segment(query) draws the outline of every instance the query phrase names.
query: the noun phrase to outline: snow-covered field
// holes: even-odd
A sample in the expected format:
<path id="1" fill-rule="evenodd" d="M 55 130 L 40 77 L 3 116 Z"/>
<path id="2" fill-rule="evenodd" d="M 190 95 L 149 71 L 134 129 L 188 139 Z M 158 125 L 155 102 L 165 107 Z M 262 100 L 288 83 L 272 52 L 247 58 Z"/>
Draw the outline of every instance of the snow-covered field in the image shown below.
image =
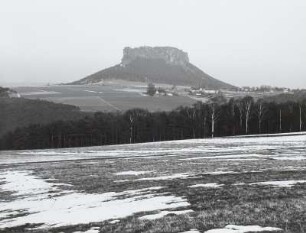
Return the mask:
<path id="1" fill-rule="evenodd" d="M 294 133 L 292 134 L 281 134 L 265 137 L 250 136 L 246 137 L 229 137 L 210 139 L 200 139 L 160 142 L 146 143 L 126 145 L 121 145 L 97 147 L 76 148 L 62 149 L 39 150 L 0 152 L 0 164 L 35 162 L 41 162 L 67 160 L 93 159 L 106 158 L 120 158 L 124 157 L 128 159 L 136 157 L 155 158 L 158 156 L 174 156 L 176 157 L 181 156 L 180 160 L 201 160 L 205 159 L 232 160 L 253 160 L 264 159 L 287 160 L 306 160 L 306 155 L 302 152 L 305 152 L 305 147 L 306 133 Z"/>
<path id="2" fill-rule="evenodd" d="M 19 151 L 0 151 L 0 232 L 121 232 L 201 232 L 214 233 L 275 232 L 302 232 L 306 230 L 306 133 L 300 133 L 263 137 L 253 136 L 146 143 L 142 144 L 51 150 Z"/>

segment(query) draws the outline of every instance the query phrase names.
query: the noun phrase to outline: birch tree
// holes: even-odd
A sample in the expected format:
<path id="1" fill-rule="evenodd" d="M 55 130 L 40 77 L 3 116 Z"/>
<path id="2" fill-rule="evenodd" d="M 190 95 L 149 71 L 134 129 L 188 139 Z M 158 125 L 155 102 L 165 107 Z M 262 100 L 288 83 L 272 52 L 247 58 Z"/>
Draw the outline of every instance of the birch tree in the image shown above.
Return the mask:
<path id="1" fill-rule="evenodd" d="M 262 100 L 258 100 L 257 102 L 256 109 L 257 114 L 258 126 L 258 130 L 259 134 L 261 133 L 262 129 L 262 122 L 265 116 L 266 112 L 266 108 L 263 101 Z"/>
<path id="2" fill-rule="evenodd" d="M 244 98 L 243 97 L 242 102 L 243 110 L 245 122 L 245 133 L 248 134 L 249 132 L 249 122 L 251 115 L 251 110 L 253 103 L 253 98 L 249 96 L 248 96 Z"/>
<path id="3" fill-rule="evenodd" d="M 137 131 L 136 129 L 138 128 L 139 131 L 139 127 L 137 127 L 137 125 L 139 126 L 139 120 L 147 116 L 147 111 L 140 109 L 134 109 L 126 112 L 127 118 L 128 123 L 129 121 L 129 143 L 133 143 L 136 141 Z"/>
<path id="4" fill-rule="evenodd" d="M 210 113 L 211 129 L 211 137 L 214 138 L 215 134 L 215 127 L 217 122 L 219 118 L 218 104 L 216 103 L 212 103 L 208 106 L 210 106 Z"/>
<path id="5" fill-rule="evenodd" d="M 299 102 L 299 131 L 302 131 L 303 122 L 302 117 L 302 111 L 303 103 Z"/>
<path id="6" fill-rule="evenodd" d="M 134 124 L 134 119 L 131 113 L 129 116 L 130 131 L 129 143 L 131 144 L 133 141 L 133 129 L 134 125 L 133 122 Z"/>
<path id="7" fill-rule="evenodd" d="M 279 111 L 279 131 L 281 134 L 282 130 L 282 108 L 280 108 Z"/>

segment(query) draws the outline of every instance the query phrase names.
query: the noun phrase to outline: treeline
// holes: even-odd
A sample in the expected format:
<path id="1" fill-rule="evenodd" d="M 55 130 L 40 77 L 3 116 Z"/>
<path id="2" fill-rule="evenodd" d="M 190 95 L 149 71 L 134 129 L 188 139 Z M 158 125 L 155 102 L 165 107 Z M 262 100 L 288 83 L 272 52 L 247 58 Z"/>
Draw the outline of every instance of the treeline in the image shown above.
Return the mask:
<path id="1" fill-rule="evenodd" d="M 0 141 L 0 149 L 4 150 L 13 149 L 30 149 L 53 148 L 76 147 L 146 142 L 200 138 L 265 133 L 275 133 L 301 131 L 306 129 L 306 101 L 298 102 L 288 102 L 280 104 L 259 100 L 255 102 L 252 97 L 244 97 L 246 98 L 221 103 L 217 101 L 209 103 L 198 103 L 191 107 L 182 107 L 170 112 L 150 112 L 140 109 L 136 109 L 130 110 L 124 113 L 97 113 L 79 120 L 71 121 L 59 121 L 44 125 L 36 124 L 24 128 L 20 128 L 11 133 L 6 134 Z"/>
<path id="2" fill-rule="evenodd" d="M 293 93 L 284 93 L 276 95 L 269 96 L 265 97 L 265 101 L 272 102 L 280 103 L 293 102 L 304 102 L 302 101 L 306 99 L 306 90 L 299 90 L 301 91 L 296 91 Z"/>

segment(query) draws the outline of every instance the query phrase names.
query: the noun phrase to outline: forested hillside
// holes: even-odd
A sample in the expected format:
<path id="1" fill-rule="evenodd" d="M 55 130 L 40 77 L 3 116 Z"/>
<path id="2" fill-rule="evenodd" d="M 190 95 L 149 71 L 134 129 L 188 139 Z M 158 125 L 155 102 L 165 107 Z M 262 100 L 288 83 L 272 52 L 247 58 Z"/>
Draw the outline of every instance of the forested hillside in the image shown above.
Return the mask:
<path id="1" fill-rule="evenodd" d="M 152 113 L 141 109 L 136 109 L 130 110 L 124 113 L 99 113 L 79 120 L 71 121 L 59 121 L 44 125 L 36 124 L 24 128 L 18 129 L 14 132 L 5 135 L 0 142 L 0 149 L 28 149 L 74 147 L 129 143 L 135 143 L 156 141 L 225 136 L 249 134 L 291 132 L 306 130 L 306 101 L 280 103 L 270 102 L 266 102 L 263 100 L 254 101 L 252 97 L 244 97 L 246 98 L 220 103 L 220 100 L 205 104 L 200 102 L 191 107 L 180 108 L 171 112 L 156 112 Z"/>
<path id="2" fill-rule="evenodd" d="M 5 88 L 0 86 L 0 98 L 7 97 L 9 97 L 9 93 L 13 91 L 8 88 Z"/>
<path id="3" fill-rule="evenodd" d="M 60 104 L 39 100 L 34 100 L 19 98 L 12 98 L 2 97 L 0 100 L 0 136 L 10 131 L 14 130 L 18 127 L 23 127 L 28 126 L 32 124 L 38 124 L 36 125 L 47 124 L 55 121 L 62 120 L 75 120 L 80 119 L 88 115 L 80 111 L 78 107 L 68 105 Z"/>

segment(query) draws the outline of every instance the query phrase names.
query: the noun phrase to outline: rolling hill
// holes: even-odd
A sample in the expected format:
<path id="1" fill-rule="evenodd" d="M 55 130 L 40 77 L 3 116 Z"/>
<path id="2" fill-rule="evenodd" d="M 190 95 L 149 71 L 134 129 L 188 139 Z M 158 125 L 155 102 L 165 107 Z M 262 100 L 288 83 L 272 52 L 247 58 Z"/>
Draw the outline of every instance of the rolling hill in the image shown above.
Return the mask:
<path id="1" fill-rule="evenodd" d="M 4 97 L 0 99 L 0 137 L 9 132 L 24 127 L 28 126 L 32 124 L 41 124 L 41 125 L 57 121 L 74 120 L 79 120 L 90 114 L 81 112 L 79 108 L 75 106 L 68 105 L 56 103 L 35 99 L 13 98 Z"/>

